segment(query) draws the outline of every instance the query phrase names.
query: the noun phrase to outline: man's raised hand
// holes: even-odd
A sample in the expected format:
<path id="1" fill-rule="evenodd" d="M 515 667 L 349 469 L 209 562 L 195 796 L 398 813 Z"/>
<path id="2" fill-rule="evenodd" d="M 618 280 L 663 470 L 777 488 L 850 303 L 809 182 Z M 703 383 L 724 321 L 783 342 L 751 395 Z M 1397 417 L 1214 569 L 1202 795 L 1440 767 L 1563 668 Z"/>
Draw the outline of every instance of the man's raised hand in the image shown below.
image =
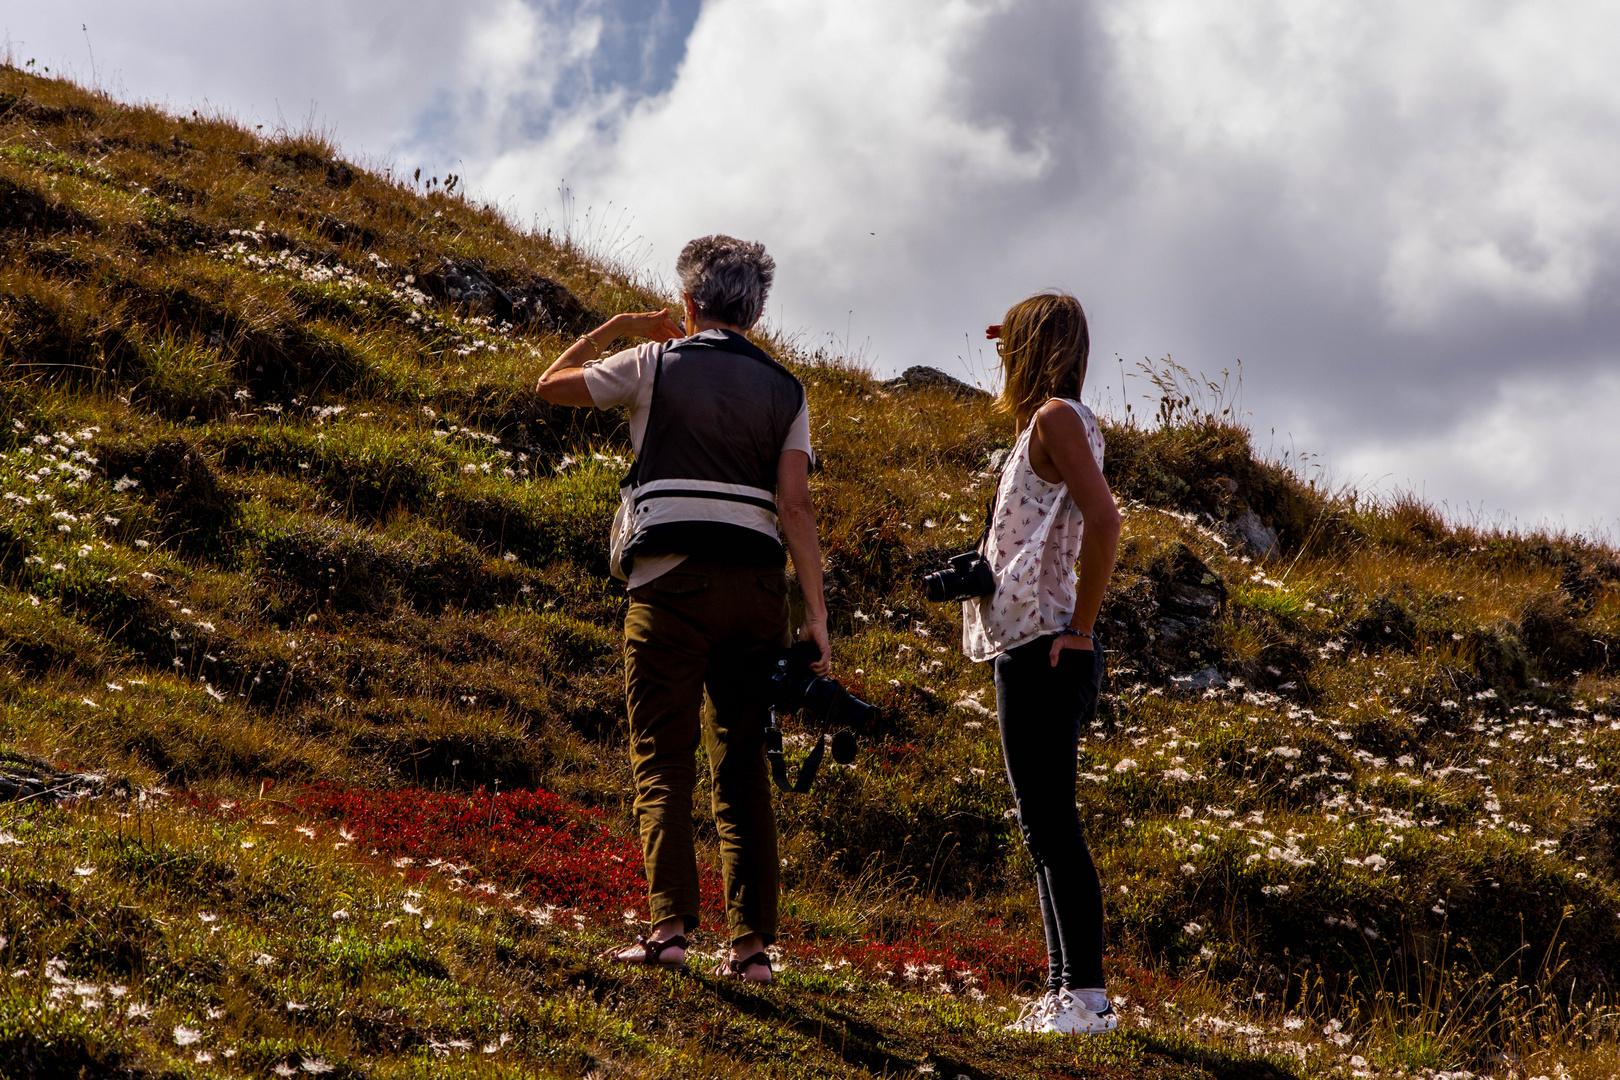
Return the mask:
<path id="1" fill-rule="evenodd" d="M 668 308 L 655 312 L 629 313 L 619 315 L 609 322 L 619 324 L 613 327 L 619 334 L 642 337 L 659 342 L 685 337 L 685 331 L 679 322 L 672 317 Z"/>

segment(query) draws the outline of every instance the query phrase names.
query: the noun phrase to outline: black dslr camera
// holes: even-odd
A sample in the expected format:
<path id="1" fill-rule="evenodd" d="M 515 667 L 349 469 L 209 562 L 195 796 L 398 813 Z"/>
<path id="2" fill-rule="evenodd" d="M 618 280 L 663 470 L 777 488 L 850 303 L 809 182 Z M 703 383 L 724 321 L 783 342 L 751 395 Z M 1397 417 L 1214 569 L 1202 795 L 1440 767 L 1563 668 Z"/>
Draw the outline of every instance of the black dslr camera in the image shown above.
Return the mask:
<path id="1" fill-rule="evenodd" d="M 802 794 L 808 792 L 827 748 L 826 728 L 836 728 L 832 738 L 833 759 L 842 765 L 852 763 L 858 750 L 858 742 L 851 728 L 864 728 L 877 713 L 876 707 L 853 696 L 835 679 L 815 676 L 809 668 L 821 655 L 815 642 L 798 642 L 778 659 L 767 681 L 767 697 L 771 706 L 770 721 L 765 733 L 767 754 L 776 784 L 783 790 Z M 801 711 L 822 721 L 823 732 L 800 769 L 796 782 L 789 782 L 783 752 L 783 739 L 776 721 L 777 712 L 790 713 Z"/>
<path id="2" fill-rule="evenodd" d="M 956 601 L 990 595 L 995 592 L 994 576 L 987 560 L 976 550 L 960 553 L 950 558 L 948 568 L 925 576 L 923 582 L 927 599 L 934 602 Z"/>

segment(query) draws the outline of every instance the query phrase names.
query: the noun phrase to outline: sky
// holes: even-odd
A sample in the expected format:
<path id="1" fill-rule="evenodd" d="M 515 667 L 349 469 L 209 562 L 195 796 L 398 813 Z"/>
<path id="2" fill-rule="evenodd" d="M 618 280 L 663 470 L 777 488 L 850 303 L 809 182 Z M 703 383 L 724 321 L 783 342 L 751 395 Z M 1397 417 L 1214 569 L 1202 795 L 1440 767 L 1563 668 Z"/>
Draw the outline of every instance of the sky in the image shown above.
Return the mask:
<path id="1" fill-rule="evenodd" d="M 1089 313 L 1094 348 L 1086 397 L 1101 409 L 1154 411 L 1138 364 L 1172 362 L 1230 385 L 1261 450 L 1374 496 L 1413 491 L 1460 521 L 1508 527 L 1549 526 L 1620 541 L 1620 183 L 1620 83 L 1610 75 L 1620 4 L 1442 0 L 1305 5 L 1275 0 L 513 0 L 232 3 L 58 0 L 0 11 L 11 54 L 137 100 L 224 112 L 248 123 L 327 130 L 353 161 L 462 177 L 471 196 L 497 205 L 522 227 L 557 229 L 663 284 L 684 241 L 714 231 L 762 240 L 780 265 L 767 320 L 808 349 L 859 357 L 881 375 L 924 363 L 991 387 L 996 373 L 982 330 L 1017 300 L 1047 287 L 1073 291 Z"/>

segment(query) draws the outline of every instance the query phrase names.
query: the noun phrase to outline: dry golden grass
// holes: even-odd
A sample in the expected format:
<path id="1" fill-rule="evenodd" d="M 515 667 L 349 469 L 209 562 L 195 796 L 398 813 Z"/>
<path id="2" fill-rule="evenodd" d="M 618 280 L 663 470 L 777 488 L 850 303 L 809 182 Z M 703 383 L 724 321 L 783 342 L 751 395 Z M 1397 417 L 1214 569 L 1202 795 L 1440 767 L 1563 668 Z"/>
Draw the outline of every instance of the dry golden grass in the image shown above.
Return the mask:
<path id="1" fill-rule="evenodd" d="M 503 281 L 549 276 L 602 316 L 666 302 L 596 239 L 516 232 L 489 206 L 342 163 L 319 133 L 261 135 L 214 116 L 175 117 L 0 68 L 0 132 L 0 279 L 0 574 L 0 749 L 198 795 L 64 808 L 1 806 L 0 893 L 0 952 L 17 977 L 0 996 L 0 1048 L 67 1046 L 69 1065 L 235 1075 L 312 1058 L 358 1074 L 745 1076 L 977 1075 L 1431 1075 L 1440 1068 L 1490 1072 L 1511 1052 L 1522 1075 L 1599 1075 L 1615 1058 L 1613 1028 L 1597 1014 L 1620 956 L 1620 670 L 1620 567 L 1614 551 L 1582 539 L 1455 526 L 1410 496 L 1380 502 L 1322 488 L 1257 455 L 1214 388 L 1169 371 L 1163 424 L 1107 423 L 1107 476 L 1125 506 L 1125 542 L 1101 620 L 1112 682 L 1079 754 L 1081 813 L 1107 885 L 1110 975 L 1128 1030 L 1072 1048 L 1006 1038 L 998 1031 L 1041 966 L 1027 858 L 1009 818 L 987 670 L 960 657 L 956 611 L 923 601 L 918 577 L 978 536 L 994 453 L 1014 434 L 986 400 L 890 391 L 857 364 L 760 338 L 806 381 L 821 466 L 813 477 L 828 568 L 838 677 L 882 707 L 855 768 L 829 768 L 811 796 L 781 800 L 788 975 L 769 997 L 698 979 L 627 979 L 592 955 L 627 932 L 621 910 L 579 909 L 544 925 L 433 878 L 299 832 L 275 798 L 310 780 L 471 801 L 477 790 L 546 788 L 604 813 L 615 837 L 631 836 L 618 650 L 624 597 L 607 576 L 602 542 L 628 452 L 621 417 L 547 408 L 530 389 L 568 335 L 512 326 L 412 292 L 446 257 L 476 263 Z M 51 973 L 152 1002 L 148 1018 L 61 1006 Z M 1239 550 L 1229 524 L 1249 509 L 1278 529 L 1284 557 L 1267 562 Z M 172 865 L 228 877 L 237 893 L 200 898 Z M 432 936 L 397 921 L 404 901 L 444 913 Z M 173 1042 L 173 1026 L 207 1027 L 212 1063 Z M 209 809 L 270 790 L 250 816 Z M 1564 967 L 1516 966 L 1562 942 Z M 1225 684 L 1191 689 L 1186 678 L 1212 667 Z M 335 927 L 331 910 L 353 903 L 365 914 Z M 298 962 L 261 972 L 254 951 Z M 116 954 L 81 951 L 92 931 Z"/>

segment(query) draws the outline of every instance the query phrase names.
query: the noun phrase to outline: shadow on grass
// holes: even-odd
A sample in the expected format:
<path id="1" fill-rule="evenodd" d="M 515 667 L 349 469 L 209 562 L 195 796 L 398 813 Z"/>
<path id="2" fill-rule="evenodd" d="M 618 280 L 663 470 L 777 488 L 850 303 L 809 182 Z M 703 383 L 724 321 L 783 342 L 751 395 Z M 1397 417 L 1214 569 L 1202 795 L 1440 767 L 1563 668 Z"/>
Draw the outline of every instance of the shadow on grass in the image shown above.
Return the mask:
<path id="1" fill-rule="evenodd" d="M 1033 1077 L 1161 1078 L 1197 1076 L 1225 1080 L 1298 1080 L 1298 1074 L 1270 1060 L 1209 1046 L 1190 1039 L 1131 1031 L 1103 1037 L 1067 1039 L 1041 1036 L 1005 1036 L 988 1039 L 973 1031 L 951 1032 L 927 1021 L 909 1019 L 916 1011 L 910 1002 L 887 1024 L 860 1014 L 860 1005 L 830 1002 L 815 992 L 780 986 L 758 990 L 692 970 L 672 977 L 691 979 L 690 988 L 712 993 L 714 1007 L 726 1006 L 754 1021 L 793 1032 L 819 1045 L 830 1057 L 874 1075 L 910 1075 L 926 1064 L 934 1075 L 952 1080 L 1009 1080 Z M 573 972 L 567 981 L 587 989 L 599 1002 L 632 1007 L 643 994 L 641 973 L 625 975 L 590 968 Z M 688 998 L 685 1013 L 704 1010 L 700 999 Z"/>

